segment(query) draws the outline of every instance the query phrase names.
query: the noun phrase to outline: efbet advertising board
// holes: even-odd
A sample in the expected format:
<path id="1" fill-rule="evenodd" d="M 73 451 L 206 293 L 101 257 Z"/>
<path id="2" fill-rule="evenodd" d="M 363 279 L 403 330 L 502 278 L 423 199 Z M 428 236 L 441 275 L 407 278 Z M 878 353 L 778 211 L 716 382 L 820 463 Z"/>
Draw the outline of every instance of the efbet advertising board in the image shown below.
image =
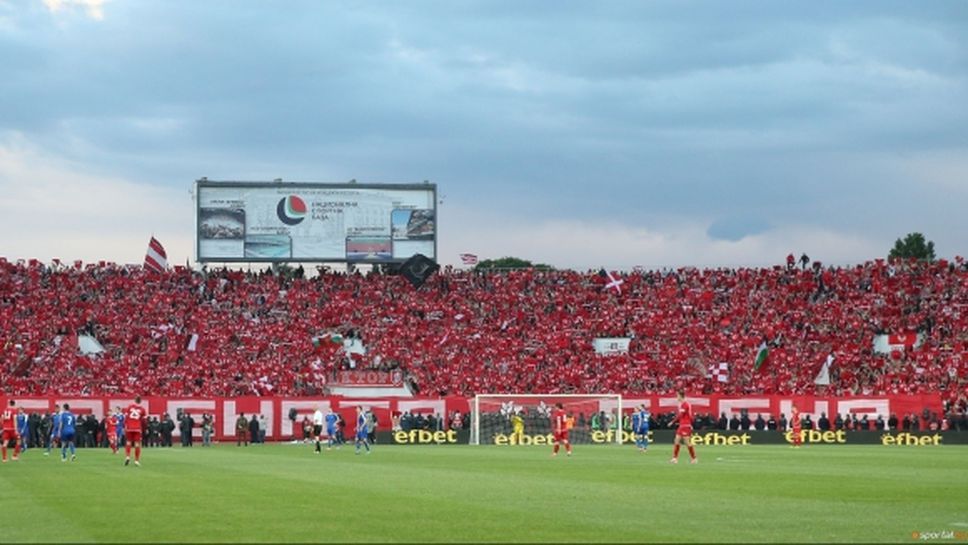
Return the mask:
<path id="1" fill-rule="evenodd" d="M 949 444 L 963 445 L 968 443 L 968 432 L 958 432 L 882 430 L 860 431 L 828 430 L 801 430 L 801 441 L 803 445 L 876 445 L 902 447 L 915 447 L 938 446 Z M 713 446 L 739 446 L 789 444 L 793 444 L 793 431 L 766 431 L 698 430 L 690 438 L 691 444 Z M 666 445 L 672 444 L 676 431 L 664 429 L 649 431 L 649 440 L 651 444 Z M 611 444 L 615 442 L 613 430 L 592 432 L 590 439 L 593 444 Z M 628 431 L 622 431 L 624 444 L 634 444 L 635 436 Z"/>
<path id="2" fill-rule="evenodd" d="M 436 260 L 437 220 L 435 184 L 336 184 L 210 181 L 202 179 L 195 184 L 196 220 L 196 255 L 199 262 L 315 262 L 400 263 L 418 253 Z"/>

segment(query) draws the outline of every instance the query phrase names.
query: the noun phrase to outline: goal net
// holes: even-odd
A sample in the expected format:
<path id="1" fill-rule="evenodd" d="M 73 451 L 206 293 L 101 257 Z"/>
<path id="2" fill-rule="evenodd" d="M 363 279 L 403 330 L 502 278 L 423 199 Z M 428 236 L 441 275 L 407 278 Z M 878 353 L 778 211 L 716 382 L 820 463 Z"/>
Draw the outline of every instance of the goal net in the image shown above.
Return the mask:
<path id="1" fill-rule="evenodd" d="M 622 397 L 616 394 L 601 394 L 579 395 L 494 394 L 475 396 L 471 409 L 471 444 L 488 445 L 518 445 L 553 444 L 551 414 L 559 402 L 572 421 L 569 439 L 571 443 L 607 443 L 622 444 Z M 523 434 L 514 434 L 514 421 L 523 423 Z"/>

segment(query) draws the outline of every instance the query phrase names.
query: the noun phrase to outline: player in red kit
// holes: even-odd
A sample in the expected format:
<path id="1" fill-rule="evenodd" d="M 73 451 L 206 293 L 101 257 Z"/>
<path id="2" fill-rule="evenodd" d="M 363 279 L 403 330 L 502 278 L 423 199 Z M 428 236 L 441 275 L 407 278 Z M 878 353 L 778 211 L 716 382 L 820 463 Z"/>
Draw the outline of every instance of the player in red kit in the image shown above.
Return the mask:
<path id="1" fill-rule="evenodd" d="M 127 407 L 124 412 L 125 438 L 126 439 L 125 450 L 126 456 L 124 465 L 129 466 L 132 443 L 135 447 L 135 465 L 140 467 L 140 456 L 141 452 L 143 423 L 147 416 L 147 411 L 140 405 L 141 401 L 140 395 L 135 398 L 135 402 Z"/>
<path id="2" fill-rule="evenodd" d="M 552 414 L 552 423 L 554 438 L 554 443 L 552 456 L 557 456 L 561 443 L 565 445 L 567 455 L 571 457 L 572 451 L 569 439 L 569 419 L 561 403 L 557 403 L 555 409 Z"/>
<path id="3" fill-rule="evenodd" d="M 691 464 L 696 464 L 697 460 L 694 447 L 690 441 L 693 431 L 693 415 L 690 404 L 685 399 L 685 395 L 683 391 L 679 391 L 677 394 L 679 405 L 678 412 L 675 420 L 678 424 L 674 441 L 674 453 L 670 463 L 678 463 L 678 457 L 681 443 L 685 443 L 688 449 L 691 459 Z"/>
<path id="4" fill-rule="evenodd" d="M 113 454 L 117 454 L 118 450 L 117 439 L 117 429 L 118 419 L 116 415 L 118 413 L 112 413 L 105 419 L 105 432 L 107 436 L 109 444 Z"/>
<path id="5" fill-rule="evenodd" d="M 802 441 L 802 428 L 801 419 L 799 411 L 794 404 L 791 409 L 791 413 L 790 424 L 792 432 L 792 442 L 793 444 L 791 448 L 800 448 Z"/>
<path id="6" fill-rule="evenodd" d="M 2 462 L 7 462 L 7 447 L 9 441 L 14 443 L 14 448 L 13 461 L 19 460 L 20 446 L 18 439 L 16 423 L 17 412 L 14 400 L 10 400 L 7 407 L 0 416 L 2 420 L 2 449 Z"/>

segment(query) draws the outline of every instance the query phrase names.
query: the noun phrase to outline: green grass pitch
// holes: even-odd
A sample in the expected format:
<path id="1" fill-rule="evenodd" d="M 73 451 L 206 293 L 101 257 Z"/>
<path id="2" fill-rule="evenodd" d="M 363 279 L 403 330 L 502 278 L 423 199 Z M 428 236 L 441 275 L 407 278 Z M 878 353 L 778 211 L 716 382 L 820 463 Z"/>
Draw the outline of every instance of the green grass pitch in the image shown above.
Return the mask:
<path id="1" fill-rule="evenodd" d="M 778 446 L 698 447 L 699 465 L 690 465 L 684 449 L 678 465 L 670 465 L 670 445 L 655 445 L 644 455 L 630 447 L 576 445 L 574 457 L 550 457 L 550 447 L 376 446 L 372 455 L 354 455 L 352 447 L 314 455 L 310 446 L 282 444 L 244 447 L 145 449 L 142 467 L 123 467 L 123 458 L 104 449 L 80 450 L 73 464 L 31 449 L 18 462 L 0 465 L 0 542 L 683 542 L 918 542 L 936 532 L 952 532 L 953 541 L 968 542 L 968 447 L 811 446 L 799 449 Z"/>

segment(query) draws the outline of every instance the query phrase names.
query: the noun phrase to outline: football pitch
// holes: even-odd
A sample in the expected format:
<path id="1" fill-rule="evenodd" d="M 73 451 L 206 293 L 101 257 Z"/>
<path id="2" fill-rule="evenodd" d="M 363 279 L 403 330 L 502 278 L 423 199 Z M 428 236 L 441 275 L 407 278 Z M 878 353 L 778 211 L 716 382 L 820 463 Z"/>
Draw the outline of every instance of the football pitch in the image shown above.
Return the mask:
<path id="1" fill-rule="evenodd" d="M 968 447 L 811 446 L 795 450 L 784 446 L 698 447 L 699 465 L 690 465 L 684 448 L 678 465 L 669 464 L 671 446 L 655 445 L 644 455 L 630 447 L 576 445 L 574 457 L 550 457 L 550 447 L 442 446 L 376 446 L 372 455 L 355 455 L 350 446 L 316 455 L 308 445 L 274 444 L 244 447 L 144 449 L 142 467 L 123 467 L 123 454 L 113 455 L 106 449 L 78 450 L 78 461 L 62 463 L 56 451 L 46 458 L 38 448 L 27 452 L 19 462 L 0 465 L 0 542 L 443 542 L 917 542 L 930 540 L 968 542 Z"/>

